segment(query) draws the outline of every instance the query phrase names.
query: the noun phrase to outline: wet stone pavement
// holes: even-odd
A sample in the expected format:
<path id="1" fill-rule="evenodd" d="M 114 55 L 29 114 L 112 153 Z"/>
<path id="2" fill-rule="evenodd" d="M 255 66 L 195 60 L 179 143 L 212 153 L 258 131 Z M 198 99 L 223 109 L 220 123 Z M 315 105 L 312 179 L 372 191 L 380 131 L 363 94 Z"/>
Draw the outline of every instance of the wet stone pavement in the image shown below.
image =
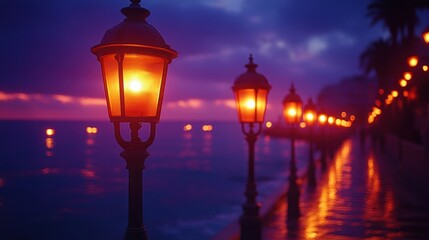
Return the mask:
<path id="1" fill-rule="evenodd" d="M 315 188 L 307 187 L 305 180 L 301 186 L 301 217 L 296 220 L 287 219 L 287 208 L 286 199 L 282 199 L 276 204 L 271 213 L 264 219 L 263 234 L 263 240 L 290 239 L 327 239 L 331 240 L 342 239 L 429 239 L 429 202 L 427 197 L 423 197 L 417 188 L 405 183 L 401 175 L 401 169 L 397 167 L 395 161 L 383 155 L 368 142 L 363 145 L 355 138 L 350 138 L 343 143 L 331 159 L 326 170 L 319 173 L 318 182 Z M 429 174 L 427 180 L 422 182 L 422 186 L 426 185 L 429 179 Z"/>

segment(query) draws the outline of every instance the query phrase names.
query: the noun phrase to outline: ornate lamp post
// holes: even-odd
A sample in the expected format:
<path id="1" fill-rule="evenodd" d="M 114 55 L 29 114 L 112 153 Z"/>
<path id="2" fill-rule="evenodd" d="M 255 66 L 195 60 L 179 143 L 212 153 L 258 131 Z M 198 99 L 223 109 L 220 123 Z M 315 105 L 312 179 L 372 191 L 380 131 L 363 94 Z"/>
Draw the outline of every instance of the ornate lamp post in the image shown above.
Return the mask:
<path id="1" fill-rule="evenodd" d="M 101 64 L 102 73 L 108 109 L 109 117 L 114 126 L 115 137 L 118 143 L 123 149 L 121 155 L 126 161 L 129 172 L 129 210 L 128 225 L 124 239 L 147 239 L 146 233 L 143 222 L 142 192 L 142 171 L 145 167 L 144 163 L 149 154 L 147 149 L 154 142 L 156 125 L 159 121 L 168 64 L 177 56 L 177 52 L 169 47 L 156 29 L 145 21 L 150 14 L 149 10 L 140 6 L 140 0 L 131 0 L 131 4 L 120 11 L 126 16 L 124 21 L 108 30 L 104 35 L 99 45 L 94 46 L 91 50 Z M 130 138 L 126 141 L 121 134 L 120 123 L 130 123 Z M 143 122 L 149 124 L 149 135 L 143 142 L 138 134 Z"/>
<path id="2" fill-rule="evenodd" d="M 299 123 L 301 119 L 302 111 L 302 101 L 300 97 L 295 93 L 295 89 L 292 83 L 288 96 L 287 94 L 283 101 L 283 115 L 286 123 L 291 125 L 291 149 L 290 172 L 289 180 L 288 203 L 288 218 L 296 219 L 300 216 L 299 199 L 300 195 L 300 191 L 299 187 L 297 183 L 297 179 L 295 153 L 295 125 Z"/>
<path id="3" fill-rule="evenodd" d="M 248 143 L 249 148 L 248 173 L 246 188 L 245 193 L 246 201 L 243 205 L 243 213 L 240 219 L 241 235 L 241 240 L 259 240 L 262 238 L 261 233 L 261 220 L 259 216 L 259 210 L 260 206 L 256 201 L 257 192 L 256 187 L 254 169 L 254 150 L 257 137 L 261 131 L 261 126 L 264 120 L 266 109 L 268 93 L 271 87 L 264 75 L 255 72 L 258 65 L 254 64 L 252 54 L 249 58 L 249 63 L 245 65 L 247 71 L 236 78 L 233 87 L 232 87 L 235 97 L 239 120 L 244 134 Z"/>
<path id="4" fill-rule="evenodd" d="M 326 114 L 319 114 L 318 116 L 318 120 L 320 128 L 320 137 L 321 141 L 320 144 L 321 152 L 320 161 L 322 170 L 326 170 L 327 165 L 326 161 L 327 155 L 327 143 L 325 142 L 329 141 L 329 140 L 326 135 L 325 131 L 326 125 L 328 118 Z"/>
<path id="5" fill-rule="evenodd" d="M 308 182 L 310 186 L 315 186 L 316 184 L 315 170 L 314 157 L 314 151 L 313 144 L 314 140 L 313 129 L 314 125 L 317 120 L 316 106 L 314 104 L 311 98 L 310 98 L 307 103 L 304 107 L 304 111 L 303 118 L 307 125 L 309 130 L 308 140 L 309 142 L 309 157 L 308 174 L 307 172 L 308 178 Z"/>

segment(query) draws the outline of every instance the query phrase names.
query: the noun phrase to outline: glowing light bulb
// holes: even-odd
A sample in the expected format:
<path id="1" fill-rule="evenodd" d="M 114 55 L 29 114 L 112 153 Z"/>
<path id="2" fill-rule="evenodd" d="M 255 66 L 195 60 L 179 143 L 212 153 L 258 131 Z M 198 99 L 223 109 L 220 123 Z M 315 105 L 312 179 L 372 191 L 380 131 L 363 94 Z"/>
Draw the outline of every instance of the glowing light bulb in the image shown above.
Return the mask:
<path id="1" fill-rule="evenodd" d="M 143 87 L 143 86 L 140 80 L 136 79 L 132 79 L 134 80 L 131 80 L 129 84 L 129 88 L 131 91 L 136 93 L 142 91 Z"/>
<path id="2" fill-rule="evenodd" d="M 296 116 L 297 114 L 297 113 L 296 109 L 292 108 L 291 108 L 287 110 L 287 115 L 292 116 Z"/>
<path id="3" fill-rule="evenodd" d="M 254 100 L 252 99 L 248 99 L 245 104 L 245 106 L 249 109 L 255 109 L 255 107 L 256 105 Z"/>
<path id="4" fill-rule="evenodd" d="M 50 128 L 48 129 L 46 129 L 46 135 L 49 136 L 53 136 L 55 134 L 55 130 Z"/>
<path id="5" fill-rule="evenodd" d="M 319 122 L 323 124 L 324 123 L 327 121 L 327 116 L 325 115 L 320 115 L 319 118 Z"/>
<path id="6" fill-rule="evenodd" d="M 183 128 L 184 131 L 188 131 L 192 130 L 192 125 L 190 124 L 186 124 Z"/>
<path id="7" fill-rule="evenodd" d="M 306 116 L 307 121 L 311 122 L 315 120 L 314 119 L 315 117 L 313 113 L 307 113 Z"/>
<path id="8" fill-rule="evenodd" d="M 411 80 L 412 76 L 413 75 L 409 72 L 405 72 L 404 75 L 403 74 L 405 80 Z"/>
<path id="9" fill-rule="evenodd" d="M 408 63 L 410 67 L 414 67 L 417 66 L 419 60 L 418 57 L 414 56 L 413 56 L 408 59 Z"/>

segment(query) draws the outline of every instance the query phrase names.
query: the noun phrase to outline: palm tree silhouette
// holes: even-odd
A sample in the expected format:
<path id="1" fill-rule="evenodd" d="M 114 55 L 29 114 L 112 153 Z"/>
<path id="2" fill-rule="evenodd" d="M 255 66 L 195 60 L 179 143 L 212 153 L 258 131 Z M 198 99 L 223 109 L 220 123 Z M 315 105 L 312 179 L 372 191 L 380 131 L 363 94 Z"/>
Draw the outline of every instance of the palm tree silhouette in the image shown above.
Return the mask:
<path id="1" fill-rule="evenodd" d="M 393 51 L 392 44 L 391 46 L 390 42 L 382 39 L 372 42 L 364 51 L 360 56 L 359 62 L 360 66 L 364 71 L 367 75 L 368 74 L 373 71 L 375 75 L 378 80 L 378 87 L 384 89 L 388 86 L 390 77 L 390 68 L 387 62 L 390 59 L 392 59 Z"/>
<path id="2" fill-rule="evenodd" d="M 367 6 L 367 16 L 371 18 L 371 24 L 374 25 L 380 22 L 388 29 L 392 43 L 395 46 L 401 36 L 401 40 L 410 39 L 415 38 L 415 29 L 419 22 L 419 18 L 416 11 L 423 9 L 429 9 L 429 1 L 425 0 L 375 0 Z"/>

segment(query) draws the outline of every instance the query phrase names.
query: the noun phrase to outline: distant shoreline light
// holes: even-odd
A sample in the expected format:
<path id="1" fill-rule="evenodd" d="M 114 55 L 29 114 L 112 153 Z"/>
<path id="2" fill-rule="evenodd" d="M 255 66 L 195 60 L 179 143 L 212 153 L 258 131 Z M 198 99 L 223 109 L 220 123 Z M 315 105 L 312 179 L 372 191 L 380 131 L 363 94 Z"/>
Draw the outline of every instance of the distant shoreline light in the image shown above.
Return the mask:
<path id="1" fill-rule="evenodd" d="M 55 130 L 51 128 L 48 128 L 48 130 L 47 128 L 45 132 L 47 136 L 53 136 L 55 134 Z"/>

